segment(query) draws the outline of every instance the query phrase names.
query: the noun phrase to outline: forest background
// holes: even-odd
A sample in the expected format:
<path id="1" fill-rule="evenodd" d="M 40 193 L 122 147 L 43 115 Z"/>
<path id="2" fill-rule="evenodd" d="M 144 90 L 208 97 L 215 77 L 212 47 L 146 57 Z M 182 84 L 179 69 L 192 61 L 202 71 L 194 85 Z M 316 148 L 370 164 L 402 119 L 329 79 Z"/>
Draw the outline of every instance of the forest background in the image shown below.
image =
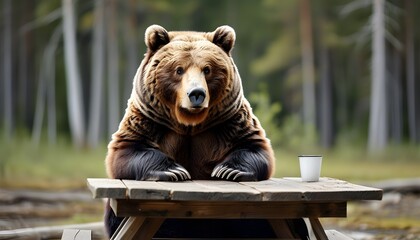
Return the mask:
<path id="1" fill-rule="evenodd" d="M 324 156 L 323 175 L 351 180 L 375 180 L 389 178 L 417 177 L 420 164 L 420 29 L 414 24 L 419 21 L 420 1 L 406 0 L 280 0 L 171 0 L 85 0 L 81 1 L 65 0 L 2 0 L 0 8 L 0 134 L 0 185 L 7 187 L 56 187 L 84 185 L 86 177 L 105 177 L 103 161 L 106 154 L 106 145 L 122 118 L 131 90 L 133 77 L 145 51 L 144 32 L 150 24 L 160 24 L 168 30 L 212 31 L 221 25 L 228 24 L 236 30 L 237 38 L 233 56 L 242 78 L 244 91 L 273 144 L 278 162 L 276 176 L 298 176 L 297 154 L 320 154 Z"/>

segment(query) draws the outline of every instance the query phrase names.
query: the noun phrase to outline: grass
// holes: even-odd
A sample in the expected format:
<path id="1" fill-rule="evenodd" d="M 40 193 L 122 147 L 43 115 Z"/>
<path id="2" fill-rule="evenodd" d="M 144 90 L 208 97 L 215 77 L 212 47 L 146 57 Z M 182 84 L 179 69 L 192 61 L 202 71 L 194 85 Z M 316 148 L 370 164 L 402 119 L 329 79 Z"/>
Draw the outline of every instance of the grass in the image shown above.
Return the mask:
<path id="1" fill-rule="evenodd" d="M 0 142 L 0 186 L 10 188 L 18 187 L 23 188 L 78 188 L 85 187 L 85 181 L 87 177 L 105 177 L 104 159 L 106 154 L 106 145 L 104 144 L 95 149 L 75 150 L 67 140 L 61 139 L 54 146 L 44 142 L 36 148 L 27 137 L 6 142 Z M 420 166 L 420 148 L 416 146 L 401 146 L 399 147 L 391 147 L 383 153 L 371 156 L 366 155 L 363 150 L 359 150 L 355 147 L 338 148 L 330 151 L 313 150 L 303 154 L 323 154 L 322 176 L 338 178 L 350 181 L 373 181 L 394 178 L 402 178 L 419 177 L 418 170 Z M 275 149 L 277 160 L 275 177 L 300 176 L 297 156 L 303 152 L 279 149 Z"/>
<path id="2" fill-rule="evenodd" d="M 104 160 L 106 153 L 106 147 L 103 145 L 93 150 L 89 149 L 77 150 L 72 147 L 70 143 L 65 140 L 59 140 L 57 144 L 51 145 L 44 143 L 38 147 L 34 146 L 29 139 L 20 139 L 5 143 L 1 143 L 0 154 L 0 186 L 10 188 L 18 187 L 19 188 L 75 188 L 86 187 L 86 177 L 105 177 L 105 171 Z"/>
<path id="3" fill-rule="evenodd" d="M 355 147 L 336 149 L 328 151 L 314 151 L 304 154 L 321 154 L 323 157 L 321 175 L 351 181 L 361 182 L 370 181 L 377 181 L 386 179 L 401 178 L 414 178 L 419 177 L 420 161 L 420 148 L 417 146 L 407 146 L 393 147 L 391 146 L 385 151 L 379 154 L 371 155 L 366 154 L 365 151 Z M 277 163 L 275 177 L 295 176 L 300 176 L 298 157 L 299 153 L 288 150 L 277 149 L 276 152 Z"/>

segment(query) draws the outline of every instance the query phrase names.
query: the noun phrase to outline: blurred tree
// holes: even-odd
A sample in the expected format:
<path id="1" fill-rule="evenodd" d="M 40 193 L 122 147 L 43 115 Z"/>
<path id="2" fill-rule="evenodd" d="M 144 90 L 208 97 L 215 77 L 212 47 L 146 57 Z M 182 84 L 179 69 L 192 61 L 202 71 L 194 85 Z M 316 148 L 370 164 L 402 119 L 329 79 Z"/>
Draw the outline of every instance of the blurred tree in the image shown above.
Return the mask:
<path id="1" fill-rule="evenodd" d="M 78 64 L 77 50 L 75 21 L 74 4 L 73 0 L 62 0 L 63 27 L 64 41 L 64 50 L 67 81 L 67 94 L 68 114 L 73 143 L 77 147 L 83 147 L 85 140 L 84 130 L 85 131 L 83 100 L 82 90 L 80 84 L 81 79 Z"/>
<path id="2" fill-rule="evenodd" d="M 117 130 L 119 122 L 121 119 L 120 115 L 121 109 L 120 103 L 119 68 L 119 59 L 118 38 L 117 23 L 118 25 L 117 10 L 117 0 L 110 0 L 106 2 L 107 28 L 107 64 L 108 94 L 107 98 L 108 114 L 107 121 L 108 119 L 108 136 L 110 136 Z"/>
<path id="3" fill-rule="evenodd" d="M 371 91 L 370 114 L 369 129 L 368 144 L 368 148 L 370 152 L 382 150 L 386 147 L 388 138 L 387 109 L 386 87 L 385 66 L 386 57 L 385 52 L 385 37 L 384 0 L 373 0 L 372 35 L 373 33 L 372 48 L 372 78 Z"/>
<path id="4" fill-rule="evenodd" d="M 57 139 L 56 120 L 56 110 L 55 87 L 55 55 L 58 44 L 62 34 L 62 27 L 60 26 L 56 28 L 56 29 L 50 39 L 44 51 L 40 67 L 35 110 L 34 122 L 32 130 L 32 140 L 37 147 L 38 147 L 41 137 L 43 119 L 45 114 L 45 105 L 48 105 L 48 139 L 51 144 L 55 144 Z"/>
<path id="5" fill-rule="evenodd" d="M 125 27 L 123 28 L 124 46 L 125 54 L 126 58 L 123 85 L 122 86 L 123 91 L 121 109 L 125 109 L 127 102 L 126 100 L 130 97 L 130 95 L 133 85 L 133 78 L 140 63 L 140 54 L 138 45 L 140 40 L 143 38 L 138 38 L 138 19 L 136 15 L 137 13 L 137 5 L 135 0 L 126 0 L 124 6 L 123 13 L 124 19 L 124 23 Z M 140 43 L 144 43 L 141 40 Z"/>
<path id="6" fill-rule="evenodd" d="M 12 15 L 12 7 L 11 0 L 3 0 L 3 24 L 4 28 L 3 33 L 3 85 L 4 111 L 3 115 L 4 131 L 4 135 L 5 139 L 11 139 L 13 132 L 13 123 L 14 119 L 13 114 L 13 98 L 12 94 L 13 90 L 12 85 L 12 61 L 13 63 L 12 54 Z"/>
<path id="7" fill-rule="evenodd" d="M 407 83 L 406 87 L 407 95 L 407 104 L 408 120 L 409 138 L 412 143 L 416 143 L 418 140 L 416 136 L 417 135 L 416 118 L 416 101 L 415 94 L 416 90 L 415 79 L 415 59 L 414 52 L 415 54 L 414 43 L 414 37 L 413 14 L 413 0 L 404 0 L 405 16 L 405 42 L 406 64 L 406 73 Z"/>
<path id="8" fill-rule="evenodd" d="M 304 127 L 309 127 L 309 129 L 315 127 L 316 122 L 315 117 L 316 109 L 315 86 L 314 59 L 313 49 L 312 30 L 312 26 L 311 9 L 310 0 L 300 0 L 299 11 L 300 9 L 300 27 L 301 39 L 300 37 L 301 45 L 302 67 L 302 94 L 303 102 L 302 106 L 303 110 L 303 119 Z"/>
<path id="9" fill-rule="evenodd" d="M 102 0 L 95 0 L 93 32 L 92 47 L 92 53 L 91 64 L 92 68 L 91 75 L 90 100 L 88 133 L 88 142 L 90 147 L 95 147 L 98 145 L 100 138 L 100 134 L 101 118 L 103 110 L 103 104 L 104 99 L 103 97 L 104 87 L 103 80 L 105 76 L 105 45 L 106 39 L 105 34 L 105 2 Z"/>

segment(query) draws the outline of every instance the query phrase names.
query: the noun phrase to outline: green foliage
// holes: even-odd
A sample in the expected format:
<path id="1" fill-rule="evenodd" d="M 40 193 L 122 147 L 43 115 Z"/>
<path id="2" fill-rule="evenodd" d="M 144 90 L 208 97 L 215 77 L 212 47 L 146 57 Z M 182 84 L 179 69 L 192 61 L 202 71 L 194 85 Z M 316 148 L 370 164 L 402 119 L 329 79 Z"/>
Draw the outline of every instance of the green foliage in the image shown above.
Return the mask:
<path id="1" fill-rule="evenodd" d="M 281 134 L 282 138 L 281 141 L 281 147 L 298 152 L 301 154 L 312 154 L 306 151 L 312 151 L 318 148 L 317 142 L 318 140 L 317 134 L 315 126 L 309 125 L 305 126 L 300 117 L 296 114 L 292 114 L 294 115 L 287 116 L 284 121 L 280 129 Z"/>
<path id="2" fill-rule="evenodd" d="M 277 102 L 273 103 L 270 102 L 269 96 L 266 90 L 261 91 L 252 93 L 249 98 L 250 102 L 253 107 L 253 112 L 258 118 L 261 124 L 265 130 L 268 137 L 271 141 L 272 145 L 276 145 L 280 143 L 281 139 L 280 129 L 276 123 L 276 119 L 277 115 L 281 112 L 281 104 Z"/>
<path id="3" fill-rule="evenodd" d="M 258 76 L 266 75 L 284 68 L 287 67 L 296 60 L 299 56 L 299 46 L 295 44 L 296 38 L 291 35 L 287 35 L 285 34 L 280 36 L 275 40 L 268 45 L 267 49 L 266 54 L 259 58 L 254 61 L 251 66 L 251 71 Z"/>
<path id="4" fill-rule="evenodd" d="M 42 188 L 85 187 L 86 177 L 105 177 L 104 161 L 106 153 L 106 149 L 104 145 L 94 150 L 82 149 L 84 150 L 77 150 L 72 146 L 70 141 L 62 138 L 58 140 L 57 144 L 53 145 L 48 144 L 47 141 L 42 141 L 40 146 L 35 146 L 27 136 L 6 141 L 0 141 L 0 187 L 27 187 Z"/>
<path id="5" fill-rule="evenodd" d="M 278 124 L 277 119 L 282 110 L 282 105 L 278 102 L 271 102 L 266 85 L 261 85 L 261 90 L 257 92 L 251 93 L 249 99 L 252 104 L 254 113 L 258 118 L 273 146 L 278 147 L 285 148 L 296 151 L 315 149 L 317 148 L 317 139 L 318 139 L 316 130 L 314 126 L 304 126 L 299 116 L 295 114 L 287 116 L 281 125 Z"/>

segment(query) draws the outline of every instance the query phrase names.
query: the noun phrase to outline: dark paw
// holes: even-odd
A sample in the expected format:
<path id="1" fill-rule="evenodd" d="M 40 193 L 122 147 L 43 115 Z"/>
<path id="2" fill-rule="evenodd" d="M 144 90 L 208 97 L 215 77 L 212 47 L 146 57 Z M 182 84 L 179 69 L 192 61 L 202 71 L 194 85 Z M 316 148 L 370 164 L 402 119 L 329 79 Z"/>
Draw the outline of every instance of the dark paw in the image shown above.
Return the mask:
<path id="1" fill-rule="evenodd" d="M 211 177 L 224 180 L 235 181 L 256 181 L 257 179 L 254 173 L 251 172 L 247 172 L 232 168 L 227 166 L 223 164 L 219 164 L 221 165 L 216 166 L 211 175 Z"/>
<path id="2" fill-rule="evenodd" d="M 182 181 L 191 180 L 191 177 L 187 170 L 180 165 L 175 163 L 173 163 L 173 165 L 169 167 L 165 170 L 159 170 L 151 171 L 145 179 L 145 180 L 154 181 Z"/>

